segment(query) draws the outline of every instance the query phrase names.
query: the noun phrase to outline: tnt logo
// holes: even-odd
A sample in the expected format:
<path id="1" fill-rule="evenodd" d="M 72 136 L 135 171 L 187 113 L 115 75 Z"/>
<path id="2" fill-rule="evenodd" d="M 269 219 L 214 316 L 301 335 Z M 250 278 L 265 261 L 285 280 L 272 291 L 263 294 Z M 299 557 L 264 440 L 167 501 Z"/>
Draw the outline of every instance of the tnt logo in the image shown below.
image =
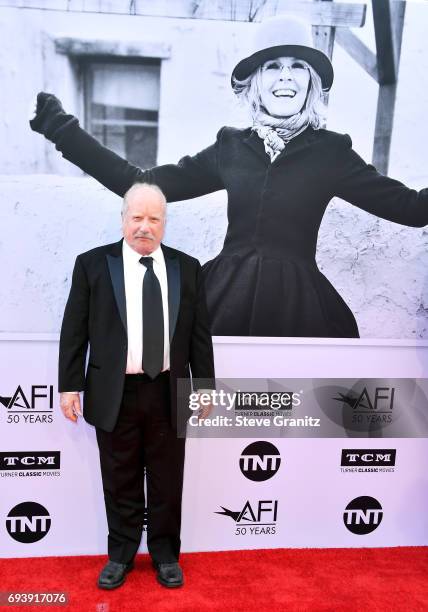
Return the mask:
<path id="1" fill-rule="evenodd" d="M 383 516 L 383 510 L 381 505 L 375 498 L 368 496 L 361 496 L 351 501 L 347 506 L 344 512 L 343 517 L 344 523 L 348 530 L 357 535 L 364 535 L 373 532 L 381 523 Z"/>
<path id="2" fill-rule="evenodd" d="M 6 521 L 6 527 L 9 534 L 14 540 L 23 543 L 32 543 L 41 540 L 49 531 L 51 524 L 51 519 L 49 514 L 45 507 L 35 502 L 23 502 L 12 509 L 7 516 Z"/>
<path id="3" fill-rule="evenodd" d="M 269 479 L 275 475 L 279 469 L 281 462 L 280 452 L 271 442 L 259 441 L 249 444 L 243 451 L 240 458 L 239 463 L 241 471 L 245 477 L 253 481 L 261 482 Z"/>

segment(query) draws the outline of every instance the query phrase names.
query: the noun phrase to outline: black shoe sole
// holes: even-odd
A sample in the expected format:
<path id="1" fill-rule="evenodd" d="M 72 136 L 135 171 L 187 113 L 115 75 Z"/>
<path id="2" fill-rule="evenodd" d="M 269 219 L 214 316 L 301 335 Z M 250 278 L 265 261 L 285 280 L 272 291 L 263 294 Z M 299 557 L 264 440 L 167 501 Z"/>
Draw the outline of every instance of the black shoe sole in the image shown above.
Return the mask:
<path id="1" fill-rule="evenodd" d="M 173 583 L 165 581 L 163 581 L 157 574 L 157 581 L 163 586 L 167 588 L 177 588 L 183 586 L 184 582 L 185 581 L 182 581 L 178 583 Z"/>
<path id="2" fill-rule="evenodd" d="M 109 585 L 107 584 L 101 584 L 98 582 L 97 584 L 98 588 L 102 589 L 103 590 L 112 590 L 117 588 L 123 585 L 125 581 L 125 577 L 124 577 L 121 582 Z"/>

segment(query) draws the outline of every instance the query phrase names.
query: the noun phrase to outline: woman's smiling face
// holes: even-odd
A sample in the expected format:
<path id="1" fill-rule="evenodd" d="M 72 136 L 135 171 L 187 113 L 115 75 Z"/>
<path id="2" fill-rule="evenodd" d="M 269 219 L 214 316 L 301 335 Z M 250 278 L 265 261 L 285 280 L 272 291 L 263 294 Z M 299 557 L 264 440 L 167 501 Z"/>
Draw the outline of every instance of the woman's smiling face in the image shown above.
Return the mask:
<path id="1" fill-rule="evenodd" d="M 310 80 L 310 75 L 309 70 L 301 60 L 290 57 L 280 57 L 263 63 L 261 70 L 261 90 L 260 92 L 262 104 L 270 115 L 276 117 L 286 117 L 291 116 L 299 112 L 302 108 L 306 99 Z"/>

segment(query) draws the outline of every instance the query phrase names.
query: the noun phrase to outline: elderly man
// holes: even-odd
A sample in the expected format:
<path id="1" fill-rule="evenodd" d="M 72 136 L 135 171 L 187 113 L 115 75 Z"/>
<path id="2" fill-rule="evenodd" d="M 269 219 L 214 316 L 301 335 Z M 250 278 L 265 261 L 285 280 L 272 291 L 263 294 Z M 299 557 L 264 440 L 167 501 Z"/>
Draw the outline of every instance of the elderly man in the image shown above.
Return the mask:
<path id="1" fill-rule="evenodd" d="M 177 409 L 177 379 L 191 377 L 212 381 L 214 377 L 213 353 L 200 264 L 195 258 L 161 244 L 164 233 L 166 204 L 164 195 L 157 186 L 142 183 L 133 185 L 125 195 L 122 212 L 123 241 L 93 249 L 77 257 L 61 331 L 59 363 L 59 386 L 62 412 L 74 422 L 82 413 L 78 391 L 84 390 L 83 417 L 95 427 L 99 451 L 108 527 L 108 562 L 97 580 L 99 588 L 112 589 L 123 584 L 140 544 L 142 533 L 144 506 L 144 466 L 146 470 L 147 496 L 147 545 L 160 583 L 169 588 L 183 585 L 183 575 L 179 565 L 181 504 L 185 440 L 176 433 L 185 426 L 185 417 Z M 90 351 L 86 374 L 85 367 L 88 344 Z"/>

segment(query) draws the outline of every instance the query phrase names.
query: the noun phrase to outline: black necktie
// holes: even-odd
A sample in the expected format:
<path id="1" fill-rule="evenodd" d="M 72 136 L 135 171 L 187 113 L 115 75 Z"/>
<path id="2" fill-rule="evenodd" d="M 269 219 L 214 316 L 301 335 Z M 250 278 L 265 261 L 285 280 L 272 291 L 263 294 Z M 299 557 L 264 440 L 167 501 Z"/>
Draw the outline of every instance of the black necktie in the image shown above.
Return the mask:
<path id="1" fill-rule="evenodd" d="M 163 311 L 161 287 L 158 279 L 153 270 L 153 257 L 141 257 L 139 262 L 146 267 L 143 282 L 143 296 L 142 300 L 143 308 L 143 344 L 142 367 L 143 371 L 153 380 L 162 370 L 163 366 L 164 342 L 164 330 Z"/>

